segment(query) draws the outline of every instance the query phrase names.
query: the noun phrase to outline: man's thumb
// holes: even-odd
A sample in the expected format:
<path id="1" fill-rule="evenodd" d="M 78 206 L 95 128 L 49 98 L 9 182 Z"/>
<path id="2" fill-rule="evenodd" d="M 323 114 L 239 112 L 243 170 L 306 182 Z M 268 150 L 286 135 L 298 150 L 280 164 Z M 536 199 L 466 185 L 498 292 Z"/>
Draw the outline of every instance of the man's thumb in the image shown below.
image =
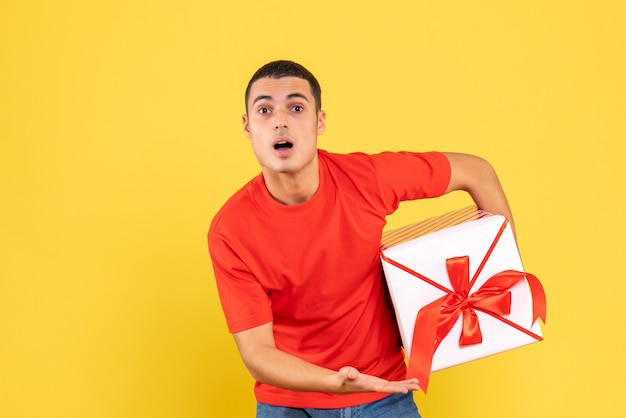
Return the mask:
<path id="1" fill-rule="evenodd" d="M 359 373 L 354 367 L 348 366 L 344 366 L 346 367 L 341 368 L 339 372 L 349 380 L 353 380 L 357 378 Z"/>

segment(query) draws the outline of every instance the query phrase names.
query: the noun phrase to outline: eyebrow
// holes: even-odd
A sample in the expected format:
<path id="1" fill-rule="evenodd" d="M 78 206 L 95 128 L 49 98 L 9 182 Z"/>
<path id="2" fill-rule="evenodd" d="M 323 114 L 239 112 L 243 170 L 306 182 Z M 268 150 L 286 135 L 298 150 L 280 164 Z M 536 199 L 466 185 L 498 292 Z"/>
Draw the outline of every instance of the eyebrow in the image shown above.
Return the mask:
<path id="1" fill-rule="evenodd" d="M 296 92 L 297 93 L 292 93 L 288 95 L 287 94 L 287 99 L 297 98 L 301 98 L 307 102 L 308 103 L 309 102 L 307 98 L 304 94 Z M 273 101 L 273 97 L 268 95 L 260 95 L 255 98 L 252 104 L 254 104 L 260 100 L 264 100 Z"/>

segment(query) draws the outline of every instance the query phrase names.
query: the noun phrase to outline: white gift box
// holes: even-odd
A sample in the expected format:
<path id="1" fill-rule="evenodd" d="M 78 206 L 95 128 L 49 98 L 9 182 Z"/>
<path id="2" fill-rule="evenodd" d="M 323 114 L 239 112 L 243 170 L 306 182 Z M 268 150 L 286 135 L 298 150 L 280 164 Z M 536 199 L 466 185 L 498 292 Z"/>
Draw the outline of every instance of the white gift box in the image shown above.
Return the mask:
<path id="1" fill-rule="evenodd" d="M 545 322 L 545 296 L 536 278 L 528 273 L 523 273 L 522 263 L 510 225 L 503 216 L 489 214 L 472 207 L 464 209 L 384 233 L 381 249 L 382 264 L 406 355 L 409 360 L 409 376 L 414 367 L 428 367 L 427 361 L 421 365 L 411 365 L 411 355 L 416 319 L 421 309 L 448 294 L 460 292 L 452 285 L 447 268 L 447 260 L 463 257 L 469 257 L 469 271 L 468 280 L 474 280 L 466 296 L 475 294 L 492 277 L 507 271 L 514 271 L 519 279 L 502 293 L 510 292 L 510 313 L 498 315 L 478 309 L 471 309 L 476 314 L 483 342 L 460 346 L 464 313 L 459 316 L 450 330 L 437 344 L 433 341 L 432 363 L 426 373 L 442 369 L 542 340 L 541 330 L 536 317 L 540 315 Z M 420 377 L 420 386 L 426 392 L 428 375 Z M 417 332 L 427 332 L 421 328 Z M 541 305 L 538 309 L 533 303 Z"/>

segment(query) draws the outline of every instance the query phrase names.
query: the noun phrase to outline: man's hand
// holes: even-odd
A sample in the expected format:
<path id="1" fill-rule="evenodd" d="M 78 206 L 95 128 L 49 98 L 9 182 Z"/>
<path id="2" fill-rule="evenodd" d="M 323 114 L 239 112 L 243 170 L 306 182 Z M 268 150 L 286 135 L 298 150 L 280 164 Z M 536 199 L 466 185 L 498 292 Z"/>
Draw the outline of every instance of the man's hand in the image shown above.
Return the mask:
<path id="1" fill-rule="evenodd" d="M 340 369 L 337 374 L 339 381 L 339 393 L 372 392 L 395 393 L 406 393 L 419 390 L 418 380 L 415 378 L 399 381 L 388 381 L 384 379 L 370 375 L 363 374 L 353 367 L 347 366 Z"/>

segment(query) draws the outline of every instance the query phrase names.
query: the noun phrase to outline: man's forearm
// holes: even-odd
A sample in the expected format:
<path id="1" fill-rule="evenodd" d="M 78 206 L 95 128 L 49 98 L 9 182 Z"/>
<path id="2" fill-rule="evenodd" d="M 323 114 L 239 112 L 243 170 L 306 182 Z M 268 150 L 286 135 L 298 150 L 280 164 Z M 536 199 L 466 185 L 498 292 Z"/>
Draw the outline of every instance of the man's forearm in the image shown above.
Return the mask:
<path id="1" fill-rule="evenodd" d="M 272 324 L 268 323 L 233 335 L 245 365 L 256 380 L 262 383 L 288 390 L 306 392 L 318 392 L 342 394 L 362 392 L 402 393 L 420 389 L 416 379 L 410 379 L 399 381 L 390 381 L 363 373 L 352 367 L 346 366 L 337 371 L 315 365 L 290 354 L 277 349 L 273 337 Z"/>
<path id="2" fill-rule="evenodd" d="M 272 347 L 263 346 L 254 348 L 246 353 L 242 352 L 242 358 L 246 366 L 255 380 L 270 385 L 293 391 L 338 393 L 340 388 L 336 376 L 338 372 L 309 363 L 289 354 Z"/>

